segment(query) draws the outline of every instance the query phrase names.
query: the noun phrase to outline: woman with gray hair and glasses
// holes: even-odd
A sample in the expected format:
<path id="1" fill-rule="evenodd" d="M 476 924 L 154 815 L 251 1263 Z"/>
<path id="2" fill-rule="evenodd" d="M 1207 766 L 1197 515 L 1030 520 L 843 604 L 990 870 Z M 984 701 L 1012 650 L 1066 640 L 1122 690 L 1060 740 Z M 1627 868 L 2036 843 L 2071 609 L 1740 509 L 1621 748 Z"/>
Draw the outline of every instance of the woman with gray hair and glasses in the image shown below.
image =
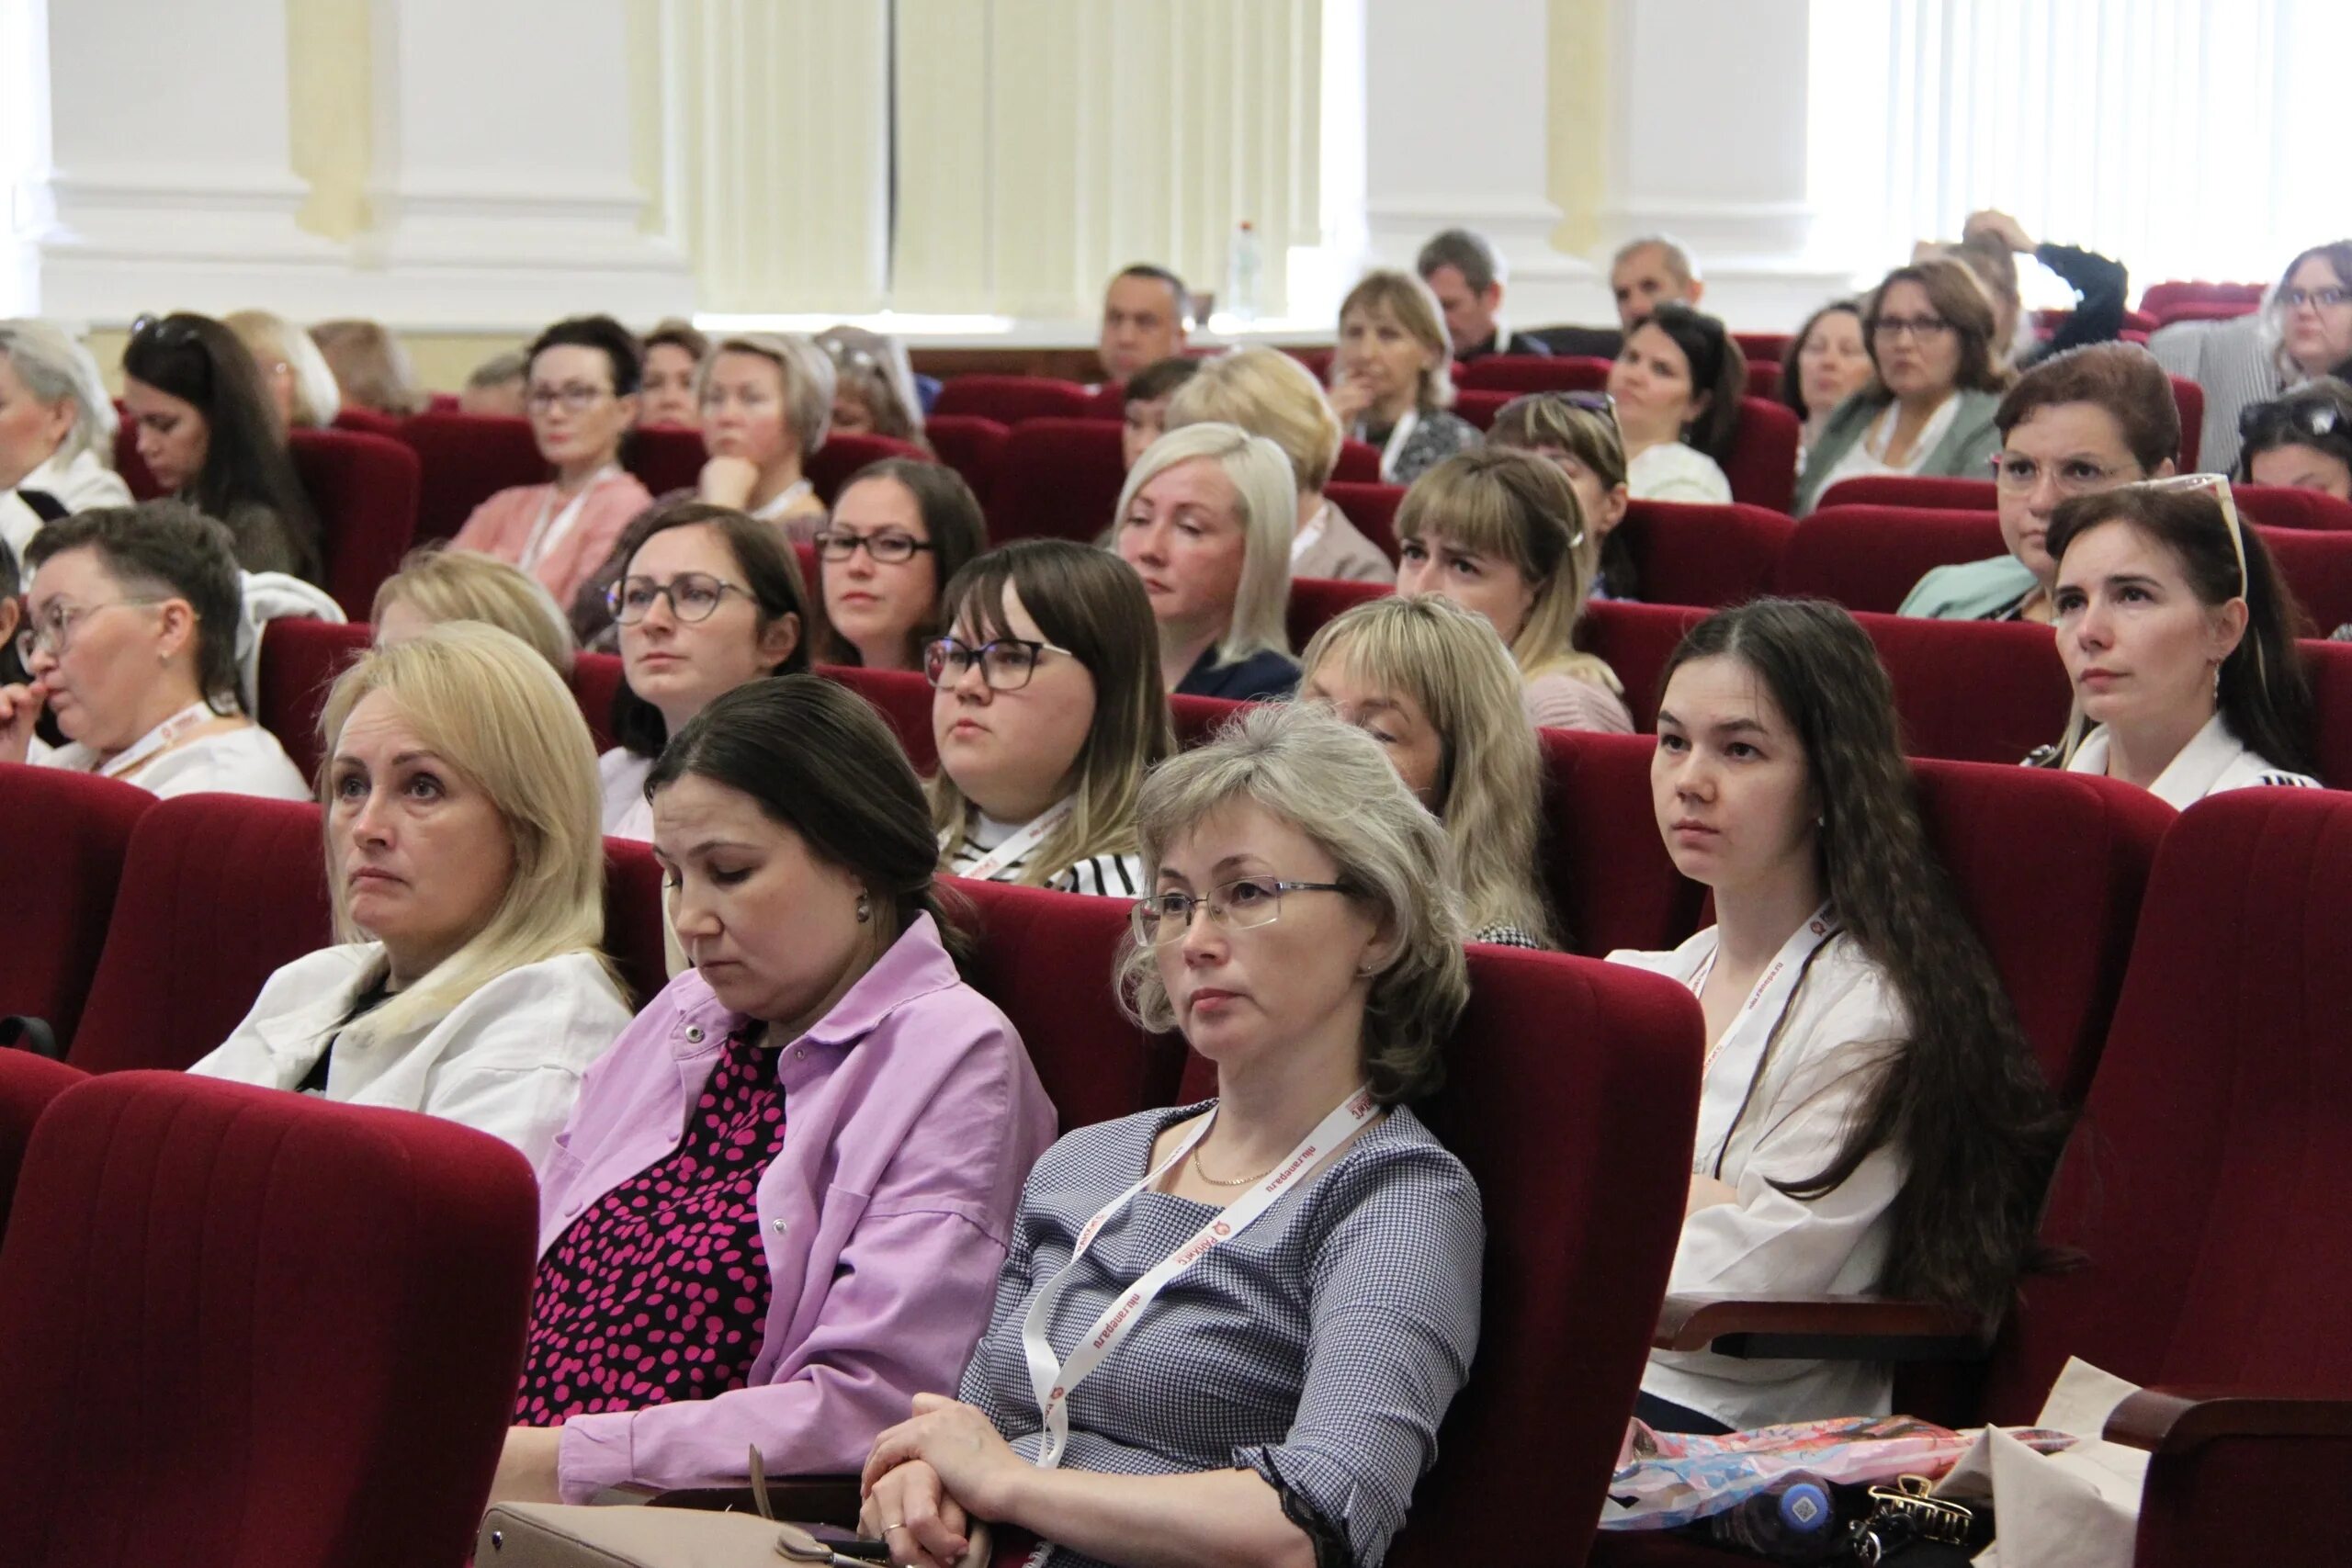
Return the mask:
<path id="1" fill-rule="evenodd" d="M 954 1399 L 918 1395 L 910 1420 L 882 1433 L 867 1463 L 863 1522 L 902 1563 L 955 1562 L 978 1517 L 1050 1543 L 1067 1568 L 1150 1561 L 1378 1563 L 1401 1522 L 1476 1346 L 1484 1229 L 1476 1183 L 1408 1107 L 1438 1084 L 1442 1049 L 1467 998 L 1462 919 L 1442 831 L 1368 736 L 1314 704 L 1253 708 L 1209 744 L 1164 762 L 1144 785 L 1138 824 L 1148 882 L 1120 969 L 1124 997 L 1144 1028 L 1178 1030 L 1216 1068 L 1217 1098 L 1083 1128 L 1058 1140 L 1030 1175 L 987 1329 Z"/>
<path id="2" fill-rule="evenodd" d="M 93 358 L 81 345 L 47 322 L 23 319 L 0 321 L 0 539 L 20 553 L 42 524 L 89 507 L 130 505 L 130 491 L 110 466 L 118 419 Z"/>

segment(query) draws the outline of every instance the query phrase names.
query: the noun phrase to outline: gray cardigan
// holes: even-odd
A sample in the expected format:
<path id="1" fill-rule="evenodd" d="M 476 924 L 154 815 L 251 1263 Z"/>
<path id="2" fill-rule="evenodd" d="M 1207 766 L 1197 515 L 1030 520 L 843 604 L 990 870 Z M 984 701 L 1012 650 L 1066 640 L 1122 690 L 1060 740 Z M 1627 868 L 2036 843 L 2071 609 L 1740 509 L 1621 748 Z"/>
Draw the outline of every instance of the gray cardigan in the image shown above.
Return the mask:
<path id="1" fill-rule="evenodd" d="M 1999 392 L 1962 390 L 1956 417 L 1944 437 L 1914 472 L 1921 477 L 1989 478 L 1987 464 L 2002 444 L 1993 418 L 2002 398 Z M 1798 483 L 1793 513 L 1800 517 L 1812 511 L 1829 475 L 1862 438 L 1871 421 L 1888 405 L 1866 389 L 1849 398 L 1834 412 L 1818 442 L 1807 452 Z"/>

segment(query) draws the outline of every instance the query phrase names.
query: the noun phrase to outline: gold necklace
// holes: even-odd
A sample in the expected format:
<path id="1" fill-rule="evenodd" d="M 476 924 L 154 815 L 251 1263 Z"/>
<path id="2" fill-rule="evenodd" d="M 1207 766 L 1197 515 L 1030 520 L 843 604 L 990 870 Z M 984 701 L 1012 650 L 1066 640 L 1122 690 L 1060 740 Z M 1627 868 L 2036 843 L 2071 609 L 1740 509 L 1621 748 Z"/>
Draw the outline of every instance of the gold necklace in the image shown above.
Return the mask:
<path id="1" fill-rule="evenodd" d="M 1210 1185 L 1222 1188 L 1237 1188 L 1249 1186 L 1264 1179 L 1275 1168 L 1270 1167 L 1257 1175 L 1235 1180 L 1221 1179 L 1209 1176 L 1202 1167 L 1199 1157 L 1199 1146 L 1196 1143 L 1190 1153 L 1190 1161 L 1196 1176 L 1203 1181 Z"/>

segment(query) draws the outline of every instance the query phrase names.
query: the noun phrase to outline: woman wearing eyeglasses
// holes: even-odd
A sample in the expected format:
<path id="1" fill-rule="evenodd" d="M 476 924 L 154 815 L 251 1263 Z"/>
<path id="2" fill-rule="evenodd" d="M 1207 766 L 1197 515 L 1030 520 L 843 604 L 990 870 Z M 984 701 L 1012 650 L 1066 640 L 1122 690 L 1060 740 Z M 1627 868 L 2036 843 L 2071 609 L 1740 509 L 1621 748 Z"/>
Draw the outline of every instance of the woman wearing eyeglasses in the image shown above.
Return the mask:
<path id="1" fill-rule="evenodd" d="M 2352 386 L 2330 375 L 2317 379 L 2279 400 L 2248 406 L 2240 418 L 2241 446 L 2238 477 L 2250 483 L 2318 491 L 2340 500 L 2352 500 Z"/>
<path id="2" fill-rule="evenodd" d="M 652 812 L 645 797 L 645 783 L 668 740 L 719 695 L 752 681 L 808 669 L 807 598 L 794 554 L 772 527 L 728 509 L 686 501 L 650 513 L 631 525 L 622 542 L 627 565 L 609 594 L 625 675 L 615 697 L 611 728 L 619 744 L 599 758 L 604 830 L 609 835 L 643 840 L 651 839 Z"/>
<path id="3" fill-rule="evenodd" d="M 2288 265 L 2258 311 L 2222 321 L 2178 321 L 2152 334 L 2148 346 L 2169 372 L 2197 381 L 2204 393 L 2205 410 L 2200 460 L 2219 470 L 2234 470 L 2238 459 L 2240 415 L 2248 405 L 2272 400 L 2314 378 L 2335 373 L 2352 356 L 2352 240 L 2339 240 L 2303 250 Z"/>
<path id="4" fill-rule="evenodd" d="M 1541 392 L 1516 399 L 1498 411 L 1487 436 L 1489 447 L 1530 452 L 1557 467 L 1575 491 L 1584 525 L 1599 540 L 1599 558 L 1589 591 L 1590 599 L 1633 600 L 1638 597 L 1638 575 L 1629 539 L 1620 532 L 1631 501 L 1626 460 L 1611 400 L 1605 393 Z"/>
<path id="5" fill-rule="evenodd" d="M 1937 567 L 1927 573 L 1902 602 L 1900 615 L 1942 619 L 2051 621 L 2056 566 L 2046 543 L 2052 512 L 2064 500 L 2125 483 L 2171 474 L 2182 433 L 2168 378 L 2144 348 L 2118 341 L 2077 348 L 2044 360 L 2020 377 L 2003 397 L 1994 417 L 2002 445 L 1990 468 L 2006 554 L 1984 560 Z"/>
<path id="6" fill-rule="evenodd" d="M 33 539 L 24 557 L 31 577 L 25 624 L 16 642 L 28 682 L 0 688 L 0 761 L 29 761 L 119 778 L 164 797 L 214 791 L 299 801 L 311 798 L 309 786 L 273 735 L 257 726 L 242 708 L 234 641 L 243 614 L 240 577 L 227 529 L 177 501 L 159 500 L 131 507 L 94 509 L 49 524 Z M 33 729 L 45 705 L 69 743 L 53 750 L 40 744 Z"/>
<path id="7" fill-rule="evenodd" d="M 2011 377 L 2002 367 L 1993 303 L 1973 273 L 1956 260 L 1928 259 L 1893 270 L 1864 301 L 1863 340 L 1874 371 L 1871 382 L 1840 405 L 1806 457 L 1794 502 L 1797 515 L 1810 512 L 1828 487 L 1843 479 L 1879 475 L 1979 477 L 1999 442 L 1993 416 Z"/>
<path id="8" fill-rule="evenodd" d="M 1151 887 L 1121 967 L 1124 994 L 1145 1028 L 1178 1031 L 1217 1071 L 1215 1101 L 1149 1111 L 1069 1133 L 1046 1152 L 1025 1188 L 989 1320 L 954 1399 L 928 1393 L 873 1446 L 861 1524 L 901 1562 L 940 1568 L 963 1553 L 975 1518 L 1056 1544 L 1055 1568 L 1121 1563 L 1379 1563 L 1403 1520 L 1476 1346 L 1484 1228 L 1476 1184 L 1409 1109 L 1433 1084 L 1469 989 L 1443 833 L 1368 737 L 1315 704 L 1254 707 L 1213 742 L 1170 759 L 1146 782 L 1138 822 Z M 1022 1562 L 1026 1541 L 1001 1543 L 998 1562 Z"/>
<path id="9" fill-rule="evenodd" d="M 2319 786 L 2311 777 L 2315 710 L 2295 638 L 2301 611 L 2279 579 L 2257 532 L 2242 525 L 2225 479 L 2198 475 L 2121 487 L 2065 502 L 2052 514 L 2047 547 L 2058 565 L 2054 592 L 2058 648 L 2075 693 L 2075 716 L 2064 739 L 2029 761 L 2115 778 L 2145 789 L 2181 810 L 2211 794 L 2254 785 Z"/>
<path id="10" fill-rule="evenodd" d="M 971 561 L 948 585 L 951 630 L 926 649 L 925 671 L 935 689 L 933 725 L 941 767 L 930 788 L 944 868 L 956 874 L 1129 898 L 1144 891 L 1134 819 L 1144 775 L 1174 750 L 1150 605 L 1136 575 L 1106 552 L 1066 541 L 1029 540 L 1011 544 Z"/>
<path id="11" fill-rule="evenodd" d="M 817 662 L 884 670 L 921 670 L 924 646 L 945 626 L 941 590 L 967 562 L 987 548 L 986 525 L 978 502 L 960 474 L 935 462 L 888 457 L 864 468 L 842 488 L 828 525 L 815 536 L 820 575 L 817 618 L 810 638 Z"/>
<path id="12" fill-rule="evenodd" d="M 453 546 L 491 554 L 530 573 L 561 604 L 566 605 L 610 552 L 623 529 L 652 502 L 643 484 L 618 466 L 621 445 L 636 420 L 642 361 L 638 340 L 617 322 L 602 315 L 562 320 L 545 330 L 528 350 L 526 403 L 537 449 L 555 472 L 550 482 L 503 490 L 478 506 L 456 536 Z"/>

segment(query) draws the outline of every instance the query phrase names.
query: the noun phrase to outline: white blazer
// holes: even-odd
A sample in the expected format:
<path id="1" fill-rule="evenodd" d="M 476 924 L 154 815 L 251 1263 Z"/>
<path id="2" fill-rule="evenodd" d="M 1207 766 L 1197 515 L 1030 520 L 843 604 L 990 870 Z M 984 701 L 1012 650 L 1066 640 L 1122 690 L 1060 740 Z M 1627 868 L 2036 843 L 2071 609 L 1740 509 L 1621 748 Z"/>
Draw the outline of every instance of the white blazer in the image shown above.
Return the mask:
<path id="1" fill-rule="evenodd" d="M 339 1102 L 401 1109 L 438 1115 L 504 1139 L 538 1166 L 571 1113 L 585 1069 L 615 1042 L 633 1014 L 594 955 L 574 952 L 519 967 L 495 977 L 421 1033 L 335 1046 L 323 1098 Z M 322 949 L 283 966 L 266 981 L 251 1012 L 223 1044 L 189 1069 L 197 1074 L 288 1090 L 300 1084 L 339 1029 L 359 993 L 383 971 L 382 944 L 365 942 Z"/>
<path id="2" fill-rule="evenodd" d="M 123 779 L 162 798 L 203 793 L 222 793 L 305 803 L 314 798 L 309 784 L 271 732 L 254 723 L 196 738 L 159 754 Z M 33 764 L 96 773 L 97 753 L 77 741 L 50 750 L 36 739 L 27 757 Z"/>
<path id="3" fill-rule="evenodd" d="M 20 491 L 38 491 L 51 495 L 71 513 L 96 507 L 130 505 L 133 501 L 126 482 L 93 451 L 85 450 L 62 463 L 55 451 L 24 477 L 14 490 L 0 491 L 0 536 L 19 557 L 43 521 L 19 495 Z"/>
<path id="4" fill-rule="evenodd" d="M 1905 1015 L 1885 974 L 1842 933 L 1826 942 L 1790 1001 L 1778 1041 L 1754 1077 L 1755 1098 L 1739 1115 L 1751 1078 L 1743 1065 L 1718 1058 L 1702 1084 L 1702 1126 L 1731 1127 L 1717 1173 L 1712 1146 L 1693 1161 L 1737 1190 L 1737 1201 L 1703 1209 L 1686 1219 L 1669 1280 L 1669 1292 L 1859 1294 L 1873 1289 L 1888 1252 L 1891 1206 L 1906 1175 L 1900 1153 L 1884 1145 L 1869 1156 L 1839 1187 L 1819 1197 L 1800 1201 L 1771 1185 L 1816 1176 L 1842 1147 L 1848 1122 L 1874 1087 L 1890 1047 L 1908 1033 Z M 1744 1359 L 1701 1352 L 1652 1352 L 1643 1390 L 1740 1429 L 1833 1416 L 1887 1413 L 1892 1376 L 1884 1364 L 1787 1359 Z M 1716 949 L 1717 932 L 1710 927 L 1669 953 L 1616 951 L 1608 957 L 1689 984 Z"/>
<path id="5" fill-rule="evenodd" d="M 2150 792 L 2180 811 L 2210 795 L 2253 786 L 2322 787 L 2314 778 L 2278 767 L 2238 741 L 2218 712 L 2188 743 L 2150 786 Z M 2108 773 L 2109 738 L 2103 725 L 2090 731 L 2067 763 L 2067 771 L 2101 775 Z"/>
<path id="6" fill-rule="evenodd" d="M 642 757 L 622 747 L 614 747 L 597 759 L 603 829 L 606 836 L 650 843 L 653 829 L 650 807 L 643 790 L 655 759 Z"/>

